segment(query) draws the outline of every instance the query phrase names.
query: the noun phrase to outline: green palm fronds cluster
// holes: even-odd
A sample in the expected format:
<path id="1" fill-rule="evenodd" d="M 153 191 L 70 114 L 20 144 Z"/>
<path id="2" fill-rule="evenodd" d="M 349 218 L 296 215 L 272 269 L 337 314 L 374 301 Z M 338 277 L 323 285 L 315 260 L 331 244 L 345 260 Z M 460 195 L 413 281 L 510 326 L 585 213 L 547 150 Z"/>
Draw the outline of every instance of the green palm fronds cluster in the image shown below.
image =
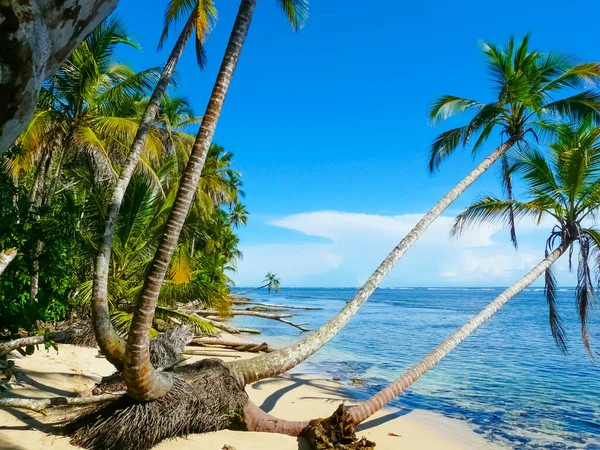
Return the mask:
<path id="1" fill-rule="evenodd" d="M 69 251 L 77 253 L 77 276 L 69 282 L 66 311 L 72 307 L 88 309 L 91 301 L 93 264 L 105 224 L 105 217 L 112 190 L 138 128 L 141 116 L 160 71 L 158 67 L 135 73 L 129 66 L 114 61 L 113 52 L 118 45 L 138 48 L 119 19 L 111 18 L 97 28 L 45 84 L 35 117 L 11 150 L 1 162 L 5 174 L 12 182 L 31 202 L 30 213 L 23 220 L 43 221 L 45 229 L 65 228 L 65 220 L 72 220 L 77 245 Z M 190 133 L 200 122 L 185 99 L 166 94 L 162 99 L 157 117 L 151 129 L 135 173 L 126 191 L 115 231 L 109 277 L 109 299 L 114 324 L 120 331 L 126 331 L 131 321 L 133 308 L 167 221 L 194 139 Z M 233 155 L 214 143 L 210 149 L 197 190 L 193 207 L 189 214 L 160 296 L 156 320 L 190 324 L 200 333 L 212 332 L 211 325 L 194 316 L 176 311 L 178 304 L 192 301 L 225 311 L 229 308 L 228 294 L 231 281 L 227 274 L 241 257 L 234 229 L 246 223 L 248 213 L 241 201 L 244 196 L 240 174 L 233 169 Z M 72 216 L 46 215 L 42 201 L 32 205 L 36 197 L 55 201 L 55 208 L 68 203 Z M 52 294 L 44 284 L 41 299 Z M 28 250 L 21 244 L 18 250 L 26 255 Z M 24 257 L 23 265 L 29 264 L 31 258 Z M 45 254 L 41 255 L 43 276 Z M 2 200 L 15 203 L 16 197 Z M 209 26 L 199 22 L 198 28 Z M 64 266 L 64 272 L 74 270 Z"/>

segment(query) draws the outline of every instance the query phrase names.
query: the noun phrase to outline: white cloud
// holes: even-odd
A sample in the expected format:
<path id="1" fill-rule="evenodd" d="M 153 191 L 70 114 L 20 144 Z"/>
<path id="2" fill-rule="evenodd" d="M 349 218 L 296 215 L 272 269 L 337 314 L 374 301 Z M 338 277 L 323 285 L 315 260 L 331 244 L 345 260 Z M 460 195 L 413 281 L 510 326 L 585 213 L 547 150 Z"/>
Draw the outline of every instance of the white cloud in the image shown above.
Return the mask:
<path id="1" fill-rule="evenodd" d="M 423 214 L 409 214 L 390 216 L 332 211 L 318 211 L 290 215 L 268 221 L 268 225 L 295 231 L 310 236 L 325 238 L 323 243 L 291 243 L 277 244 L 269 243 L 241 246 L 245 256 L 234 279 L 240 285 L 257 284 L 267 271 L 276 271 L 287 286 L 360 286 L 389 252 L 421 218 Z M 516 253 L 506 239 L 507 233 L 500 236 L 498 227 L 484 226 L 467 232 L 459 239 L 448 237 L 454 216 L 443 216 L 434 222 L 383 283 L 388 286 L 481 285 L 506 285 L 515 281 L 543 257 L 545 237 L 552 225 L 545 221 L 539 227 L 529 220 L 518 225 L 518 233 L 521 238 L 521 249 Z"/>

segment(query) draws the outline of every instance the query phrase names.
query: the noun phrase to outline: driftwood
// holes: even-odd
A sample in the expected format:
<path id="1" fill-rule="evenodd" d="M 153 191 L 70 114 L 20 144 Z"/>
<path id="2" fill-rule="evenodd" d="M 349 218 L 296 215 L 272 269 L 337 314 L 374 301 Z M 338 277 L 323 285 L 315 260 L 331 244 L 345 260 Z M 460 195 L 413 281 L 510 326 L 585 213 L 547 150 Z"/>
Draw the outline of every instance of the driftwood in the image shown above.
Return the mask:
<path id="1" fill-rule="evenodd" d="M 316 307 L 304 307 L 288 305 L 274 304 L 256 302 L 249 300 L 245 300 L 231 299 L 231 303 L 234 305 L 260 306 L 269 308 L 280 309 L 286 309 L 309 310 L 321 310 L 324 308 Z"/>
<path id="2" fill-rule="evenodd" d="M 250 334 L 260 334 L 260 330 L 255 329 L 251 328 L 239 327 L 233 327 L 224 323 L 223 321 L 216 320 L 208 316 L 201 319 L 210 324 L 214 327 L 223 331 L 233 334 L 247 333 Z"/>
<path id="3" fill-rule="evenodd" d="M 5 355 L 16 349 L 29 346 L 42 344 L 46 341 L 53 341 L 60 342 L 72 336 L 73 332 L 70 330 L 66 330 L 48 334 L 47 336 L 42 335 L 25 337 L 5 342 L 0 342 L 0 356 Z"/>
<path id="4" fill-rule="evenodd" d="M 95 396 L 77 397 L 58 397 L 38 399 L 24 398 L 0 398 L 0 407 L 26 409 L 42 413 L 44 413 L 47 408 L 61 406 L 77 406 L 93 404 L 113 400 L 124 395 L 126 392 L 114 392 L 116 393 L 104 394 Z"/>
<path id="5" fill-rule="evenodd" d="M 10 263 L 17 255 L 17 252 L 15 248 L 11 248 L 1 252 L 0 253 L 0 275 L 3 273 L 6 268 Z"/>
<path id="6" fill-rule="evenodd" d="M 311 331 L 311 330 L 305 327 L 306 323 L 295 323 L 284 319 L 294 317 L 294 314 L 253 311 L 246 309 L 234 309 L 229 312 L 229 316 L 250 316 L 273 320 L 276 320 L 297 328 L 304 332 Z M 209 318 L 210 320 L 214 320 L 218 318 L 218 311 L 206 309 L 207 310 L 199 310 L 194 313 L 200 316 Z"/>
<path id="7" fill-rule="evenodd" d="M 258 343 L 247 341 L 240 341 L 234 340 L 230 341 L 221 339 L 217 337 L 195 337 L 191 343 L 192 345 L 209 346 L 221 346 L 226 348 L 230 348 L 237 351 L 252 352 L 256 353 L 262 351 L 268 353 L 274 351 L 266 343 L 256 344 Z"/>
<path id="8" fill-rule="evenodd" d="M 188 350 L 184 350 L 183 353 L 184 355 L 197 356 L 205 356 L 217 358 L 232 358 L 236 359 L 241 357 L 240 355 L 236 355 L 232 353 L 219 353 L 207 351 Z"/>

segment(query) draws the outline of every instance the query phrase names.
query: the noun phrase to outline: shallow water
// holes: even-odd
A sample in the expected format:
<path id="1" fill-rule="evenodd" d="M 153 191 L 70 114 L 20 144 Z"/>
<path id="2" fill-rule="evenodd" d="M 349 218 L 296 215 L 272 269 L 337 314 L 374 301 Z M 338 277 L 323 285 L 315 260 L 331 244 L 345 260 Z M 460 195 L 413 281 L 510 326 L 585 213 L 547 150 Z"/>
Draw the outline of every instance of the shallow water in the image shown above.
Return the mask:
<path id="1" fill-rule="evenodd" d="M 470 422 L 490 440 L 517 449 L 577 449 L 600 450 L 600 365 L 591 362 L 581 343 L 573 289 L 560 289 L 559 305 L 569 339 L 569 353 L 563 356 L 553 343 L 547 320 L 547 309 L 542 289 L 532 287 L 517 296 L 437 366 L 391 404 L 406 409 L 425 409 Z M 354 376 L 365 380 L 364 386 L 348 387 L 354 397 L 365 398 L 380 389 L 425 355 L 436 345 L 501 292 L 501 288 L 472 289 L 442 288 L 404 288 L 400 289 L 378 289 L 353 320 L 323 349 L 296 370 L 336 377 L 349 382 Z M 320 311 L 301 311 L 293 321 L 308 322 L 315 329 L 340 310 L 355 293 L 355 289 L 284 288 L 276 295 L 267 295 L 266 291 L 249 295 L 259 301 L 321 307 Z M 260 328 L 274 345 L 284 345 L 298 339 L 301 333 L 287 325 L 268 320 L 236 317 L 235 323 Z M 592 312 L 591 332 L 596 343 L 600 343 L 600 323 L 597 310 Z"/>

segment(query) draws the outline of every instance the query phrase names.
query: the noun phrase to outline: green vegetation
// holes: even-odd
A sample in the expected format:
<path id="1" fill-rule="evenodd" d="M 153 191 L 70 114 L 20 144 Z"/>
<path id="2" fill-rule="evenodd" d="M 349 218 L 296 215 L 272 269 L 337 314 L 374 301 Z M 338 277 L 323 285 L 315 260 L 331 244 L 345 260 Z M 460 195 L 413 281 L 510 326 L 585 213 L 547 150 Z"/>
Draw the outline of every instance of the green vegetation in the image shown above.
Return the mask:
<path id="1" fill-rule="evenodd" d="M 112 189 L 136 132 L 141 116 L 158 73 L 154 68 L 137 73 L 112 58 L 116 45 L 136 46 L 119 19 L 111 19 L 98 27 L 46 83 L 34 119 L 10 151 L 3 156 L 0 177 L 0 248 L 17 247 L 19 254 L 3 275 L 0 285 L 0 328 L 15 333 L 19 328 L 33 330 L 38 320 L 55 322 L 67 318 L 74 309 L 87 314 L 92 296 L 93 267 Z M 184 99 L 167 95 L 161 101 L 157 119 L 151 128 L 136 171 L 125 193 L 122 210 L 116 223 L 109 277 L 108 290 L 114 324 L 125 329 L 131 321 L 131 313 L 170 212 L 194 139 L 186 131 L 199 122 Z M 164 320 L 176 315 L 179 320 L 190 323 L 199 331 L 211 331 L 211 325 L 192 316 L 172 312 L 170 308 L 177 303 L 195 301 L 221 309 L 227 309 L 230 280 L 226 272 L 233 269 L 240 254 L 234 228 L 245 224 L 248 214 L 240 201 L 243 194 L 240 176 L 232 167 L 232 154 L 213 144 L 210 148 L 194 202 L 187 219 L 160 298 L 160 318 Z"/>

